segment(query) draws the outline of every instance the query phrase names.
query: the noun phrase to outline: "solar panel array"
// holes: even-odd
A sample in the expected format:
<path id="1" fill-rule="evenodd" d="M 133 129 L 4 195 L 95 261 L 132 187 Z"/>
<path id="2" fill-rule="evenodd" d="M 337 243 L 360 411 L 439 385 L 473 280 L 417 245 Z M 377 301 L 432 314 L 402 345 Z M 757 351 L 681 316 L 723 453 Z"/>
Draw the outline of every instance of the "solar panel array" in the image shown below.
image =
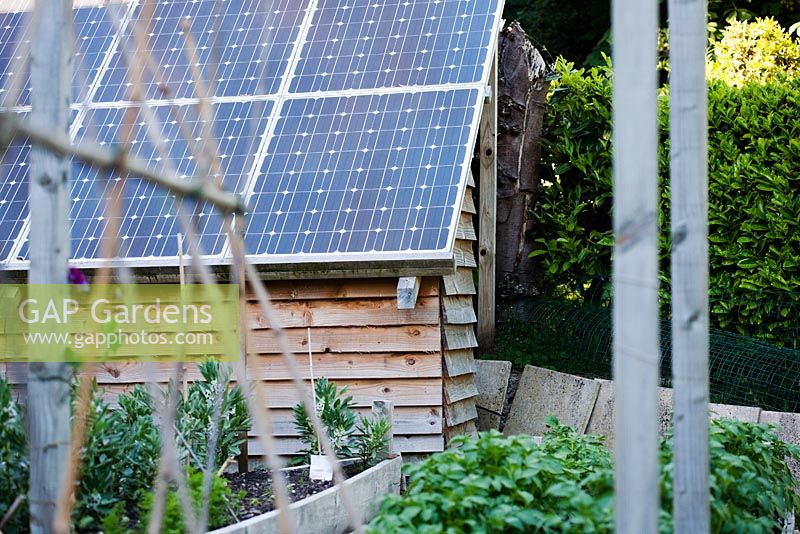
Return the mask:
<path id="1" fill-rule="evenodd" d="M 76 141 L 91 140 L 110 147 L 123 146 L 148 162 L 192 181 L 207 167 L 192 148 L 214 146 L 221 162 L 211 178 L 245 197 L 249 207 L 245 227 L 245 241 L 253 262 L 270 263 L 318 261 L 406 259 L 450 256 L 499 23 L 502 0 L 162 0 L 142 3 L 130 1 L 77 6 L 74 11 L 76 46 L 71 135 Z M 73 163 L 71 253 L 76 264 L 95 266 L 101 259 L 101 235 L 111 216 L 118 217 L 118 255 L 135 265 L 173 265 L 177 263 L 177 199 L 136 177 L 122 177 Z M 0 165 L 0 263 L 3 268 L 25 268 L 28 253 L 27 144 L 18 141 L 7 150 Z M 30 112 L 29 80 L 15 77 L 27 74 L 26 51 L 30 44 L 25 0 L 19 9 L 0 14 L 0 72 L 5 107 L 24 115 Z M 182 203 L 182 208 L 199 226 L 202 252 L 212 261 L 227 263 L 230 252 L 221 219 L 209 205 Z M 112 190 L 121 198 L 119 213 L 108 212 L 105 200 Z M 205 121 L 198 96 L 211 96 L 212 115 Z M 147 62 L 135 50 L 144 43 L 151 56 Z M 144 109 L 132 101 L 137 92 L 149 102 Z M 14 85 L 20 86 L 15 102 L 8 99 Z"/>

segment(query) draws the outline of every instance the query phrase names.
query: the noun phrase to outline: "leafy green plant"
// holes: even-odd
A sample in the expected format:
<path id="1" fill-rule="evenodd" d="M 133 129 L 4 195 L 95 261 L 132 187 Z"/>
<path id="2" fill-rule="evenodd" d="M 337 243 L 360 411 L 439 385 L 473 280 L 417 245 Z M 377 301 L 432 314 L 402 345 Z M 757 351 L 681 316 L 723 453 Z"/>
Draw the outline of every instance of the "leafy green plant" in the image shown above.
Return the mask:
<path id="1" fill-rule="evenodd" d="M 338 389 L 336 384 L 328 381 L 324 376 L 314 381 L 314 388 L 317 413 L 321 420 L 334 451 L 339 458 L 350 458 L 353 454 L 353 435 L 356 423 L 356 415 L 352 408 L 354 404 L 351 396 L 346 396 L 347 386 Z M 322 454 L 318 440 L 310 419 L 302 403 L 298 403 L 293 409 L 295 427 L 299 432 L 301 442 L 307 446 L 302 452 L 307 461 L 309 455 Z"/>
<path id="2" fill-rule="evenodd" d="M 215 411 L 217 409 L 220 415 L 217 432 L 218 437 L 214 465 L 217 469 L 230 456 L 238 456 L 246 432 L 251 427 L 244 396 L 239 386 L 231 387 L 231 369 L 213 360 L 207 360 L 197 366 L 204 380 L 192 382 L 188 388 L 186 399 L 179 395 L 176 427 L 180 435 L 179 441 L 182 446 L 182 459 L 198 470 L 204 469 L 207 461 L 208 448 Z M 219 408 L 215 406 L 219 397 Z"/>
<path id="3" fill-rule="evenodd" d="M 777 437 L 775 427 L 771 425 L 750 423 L 730 419 L 712 420 L 710 427 L 710 476 L 712 533 L 728 532 L 767 533 L 779 531 L 781 523 L 792 510 L 800 510 L 800 482 L 794 478 L 787 464 L 786 458 L 800 459 L 800 447 L 785 443 Z M 661 442 L 661 486 L 663 511 L 671 510 L 673 491 L 673 454 L 671 433 Z M 662 511 L 662 532 L 672 532 L 672 514 Z"/>
<path id="4" fill-rule="evenodd" d="M 29 466 L 27 454 L 27 440 L 22 409 L 13 397 L 13 390 L 4 378 L 0 377 L 0 519 L 5 515 L 18 496 L 26 496 L 28 489 Z M 24 501 L 3 527 L 3 532 L 14 533 L 25 531 L 28 523 L 28 512 L 27 501 Z"/>
<path id="5" fill-rule="evenodd" d="M 708 66 L 708 74 L 711 79 L 720 80 L 730 85 L 740 87 L 750 83 L 766 83 L 780 77 L 795 77 L 800 74 L 800 42 L 796 41 L 772 18 L 758 18 L 751 22 L 733 20 L 722 32 L 722 38 L 713 44 L 712 57 Z"/>
<path id="6" fill-rule="evenodd" d="M 454 448 L 403 468 L 411 481 L 404 496 L 389 495 L 384 499 L 380 512 L 368 527 L 371 533 L 396 532 L 613 532 L 613 459 L 599 437 L 579 434 L 551 418 L 548 432 L 538 447 L 529 436 L 503 436 L 495 431 L 480 434 L 477 438 L 457 438 Z M 712 529 L 714 533 L 732 532 L 765 533 L 779 531 L 781 523 L 791 510 L 800 507 L 800 483 L 791 476 L 785 457 L 800 458 L 800 448 L 780 442 L 772 426 L 728 420 L 714 420 L 710 427 L 710 474 Z M 672 439 L 669 433 L 661 442 L 661 473 L 662 505 L 658 528 L 665 534 L 672 532 Z"/>
<path id="7" fill-rule="evenodd" d="M 86 441 L 81 453 L 82 468 L 73 515 L 74 524 L 78 530 L 96 530 L 103 519 L 118 506 L 135 499 L 140 492 L 150 488 L 155 477 L 160 450 L 160 441 L 157 427 L 153 420 L 149 394 L 139 385 L 130 392 L 117 397 L 121 409 L 114 409 L 105 401 L 95 385 L 87 416 Z"/>
<path id="8" fill-rule="evenodd" d="M 190 470 L 188 478 L 188 490 L 195 509 L 195 515 L 199 516 L 202 506 L 207 506 L 209 511 L 208 526 L 211 529 L 219 528 L 235 521 L 234 511 L 243 498 L 244 492 L 234 493 L 229 487 L 225 478 L 215 476 L 212 480 L 211 490 L 207 503 L 202 503 L 203 491 L 203 472 Z M 168 492 L 160 531 L 169 534 L 182 534 L 186 531 L 181 504 L 176 489 L 172 487 Z M 139 507 L 141 522 L 143 526 L 148 524 L 154 501 L 154 495 L 151 491 L 143 494 Z"/>
<path id="9" fill-rule="evenodd" d="M 411 481 L 404 496 L 389 496 L 383 501 L 380 513 L 369 526 L 370 532 L 535 532 L 610 532 L 613 527 L 613 488 L 611 454 L 596 436 L 582 436 L 552 420 L 553 431 L 544 437 L 542 446 L 537 446 L 530 436 L 503 436 L 495 431 L 481 434 L 478 438 L 459 437 L 454 440 L 454 447 L 416 464 L 408 464 L 403 468 Z"/>
<path id="10" fill-rule="evenodd" d="M 387 458 L 389 444 L 387 439 L 387 435 L 391 429 L 391 424 L 385 417 L 369 418 L 363 417 L 357 426 L 357 430 L 360 434 L 354 438 L 354 448 L 357 456 L 360 460 L 363 469 L 376 465 Z"/>
<path id="11" fill-rule="evenodd" d="M 795 111 L 800 103 L 800 78 L 792 81 L 734 88 L 718 81 L 709 85 L 709 247 L 712 325 L 724 329 L 735 329 L 738 333 L 795 348 L 800 346 L 795 332 L 800 310 L 800 233 L 793 231 L 800 216 L 800 198 L 795 193 L 800 187 L 800 118 Z M 566 292 L 592 302 L 609 300 L 612 241 L 611 66 L 575 70 L 572 64 L 560 60 L 555 67 L 560 78 L 553 84 L 542 140 L 542 188 L 540 198 L 533 211 L 533 236 L 538 248 L 530 255 L 544 275 L 546 292 Z M 659 213 L 662 284 L 664 301 L 668 312 L 669 264 L 669 183 L 666 179 L 669 163 L 668 122 L 669 92 L 664 90 L 660 99 L 660 136 L 661 208 Z M 781 311 L 760 302 L 781 301 Z"/>

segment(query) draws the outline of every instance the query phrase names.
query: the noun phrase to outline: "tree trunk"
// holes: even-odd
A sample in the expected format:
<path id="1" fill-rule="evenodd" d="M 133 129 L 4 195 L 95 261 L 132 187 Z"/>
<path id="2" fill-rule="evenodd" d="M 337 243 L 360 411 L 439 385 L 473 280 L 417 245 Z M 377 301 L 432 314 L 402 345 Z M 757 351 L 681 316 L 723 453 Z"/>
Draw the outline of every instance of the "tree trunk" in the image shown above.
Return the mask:
<path id="1" fill-rule="evenodd" d="M 496 259 L 497 279 L 497 295 L 502 299 L 507 300 L 522 296 L 533 296 L 541 293 L 542 279 L 527 256 L 532 251 L 532 241 L 528 235 L 530 224 L 530 211 L 534 208 L 541 187 L 538 169 L 540 154 L 540 139 L 549 83 L 546 79 L 547 67 L 541 55 L 530 42 L 519 23 L 514 22 L 500 34 L 498 69 L 498 170 Z"/>

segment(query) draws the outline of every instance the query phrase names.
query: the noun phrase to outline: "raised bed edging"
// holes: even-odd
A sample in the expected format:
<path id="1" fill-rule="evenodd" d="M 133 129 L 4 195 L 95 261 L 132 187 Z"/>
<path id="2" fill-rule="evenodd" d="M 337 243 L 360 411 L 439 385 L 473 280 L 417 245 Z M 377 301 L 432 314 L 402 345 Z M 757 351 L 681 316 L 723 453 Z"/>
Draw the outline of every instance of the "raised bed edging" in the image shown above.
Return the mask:
<path id="1" fill-rule="evenodd" d="M 332 487 L 326 490 L 290 505 L 296 522 L 292 531 L 306 534 L 341 534 L 351 529 L 347 513 L 340 502 L 339 488 Z M 371 520 L 377 513 L 383 496 L 390 493 L 399 494 L 401 478 L 402 457 L 398 457 L 386 460 L 346 481 L 354 507 L 359 511 L 364 522 Z M 279 533 L 278 522 L 278 509 L 265 514 L 213 531 L 212 534 L 268 534 Z"/>

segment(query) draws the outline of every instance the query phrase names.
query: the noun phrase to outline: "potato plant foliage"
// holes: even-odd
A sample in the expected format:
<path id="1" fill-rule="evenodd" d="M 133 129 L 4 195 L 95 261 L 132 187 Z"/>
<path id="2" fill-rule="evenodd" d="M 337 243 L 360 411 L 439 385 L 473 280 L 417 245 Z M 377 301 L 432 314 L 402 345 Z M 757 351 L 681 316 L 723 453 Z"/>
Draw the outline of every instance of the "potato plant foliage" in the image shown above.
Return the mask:
<path id="1" fill-rule="evenodd" d="M 611 533 L 614 527 L 613 466 L 611 453 L 597 436 L 581 435 L 551 418 L 550 431 L 538 447 L 529 436 L 503 436 L 494 430 L 475 438 L 456 438 L 453 448 L 418 463 L 404 466 L 411 483 L 403 496 L 390 495 L 384 499 L 379 515 L 370 523 L 369 531 L 375 534 L 387 532 L 428 533 L 582 532 Z M 710 435 L 711 469 L 710 473 L 712 533 L 767 533 L 776 531 L 792 509 L 800 509 L 800 483 L 791 476 L 785 457 L 800 459 L 800 448 L 783 443 L 777 438 L 773 426 L 717 419 L 711 423 Z M 665 534 L 672 532 L 672 442 L 670 434 L 661 441 L 661 466 L 662 509 L 658 528 Z"/>

